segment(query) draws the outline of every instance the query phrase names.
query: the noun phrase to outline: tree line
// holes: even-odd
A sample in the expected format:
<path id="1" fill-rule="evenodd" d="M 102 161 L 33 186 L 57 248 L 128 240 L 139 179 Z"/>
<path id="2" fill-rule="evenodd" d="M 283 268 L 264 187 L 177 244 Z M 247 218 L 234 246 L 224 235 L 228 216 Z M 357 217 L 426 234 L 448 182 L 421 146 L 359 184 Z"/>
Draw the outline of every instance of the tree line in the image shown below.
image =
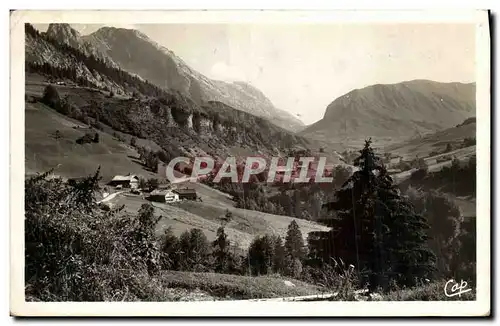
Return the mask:
<path id="1" fill-rule="evenodd" d="M 159 97 L 165 94 L 165 91 L 149 82 L 136 77 L 121 69 L 108 66 L 104 61 L 91 54 L 89 55 L 85 54 L 79 50 L 64 43 L 59 42 L 45 33 L 39 33 L 30 23 L 25 23 L 25 32 L 36 38 L 41 38 L 53 46 L 59 51 L 68 55 L 83 63 L 91 72 L 95 71 L 107 77 L 112 81 L 119 85 L 126 85 L 135 92 L 150 96 Z M 90 82 L 85 80 L 84 76 L 78 76 L 76 67 L 54 67 L 47 63 L 40 63 L 26 62 L 26 67 L 27 71 L 40 73 L 63 78 L 67 78 L 80 85 L 85 86 L 96 87 Z"/>
<path id="2" fill-rule="evenodd" d="M 389 290 L 394 287 L 411 287 L 427 280 L 436 280 L 449 275 L 462 276 L 473 284 L 475 275 L 475 243 L 473 222 L 461 220 L 459 211 L 449 211 L 451 204 L 434 195 L 405 195 L 400 192 L 367 141 L 354 163 L 358 168 L 335 193 L 334 200 L 324 205 L 333 212 L 332 217 L 321 222 L 331 227 L 330 231 L 309 233 L 306 245 L 296 221 L 290 223 L 285 240 L 273 235 L 259 235 L 250 243 L 248 251 L 238 251 L 237 244 L 229 242 L 224 223 L 217 231 L 217 238 L 210 243 L 200 229 L 192 229 L 176 237 L 170 228 L 161 238 L 156 235 L 157 224 L 162 217 L 155 215 L 154 208 L 148 204 L 143 205 L 136 216 L 125 214 L 122 207 L 106 210 L 99 210 L 94 197 L 98 188 L 99 174 L 69 185 L 58 178 L 46 178 L 47 173 L 26 180 L 25 223 L 27 293 L 36 297 L 80 300 L 99 299 L 102 287 L 115 291 L 126 285 L 135 290 L 129 280 L 142 275 L 154 276 L 166 269 L 228 273 L 248 275 L 280 274 L 323 284 L 327 281 L 344 279 L 345 271 L 338 270 L 340 265 L 353 272 L 355 287 L 367 287 L 372 290 Z M 225 220 L 231 221 L 231 214 L 226 214 Z"/>

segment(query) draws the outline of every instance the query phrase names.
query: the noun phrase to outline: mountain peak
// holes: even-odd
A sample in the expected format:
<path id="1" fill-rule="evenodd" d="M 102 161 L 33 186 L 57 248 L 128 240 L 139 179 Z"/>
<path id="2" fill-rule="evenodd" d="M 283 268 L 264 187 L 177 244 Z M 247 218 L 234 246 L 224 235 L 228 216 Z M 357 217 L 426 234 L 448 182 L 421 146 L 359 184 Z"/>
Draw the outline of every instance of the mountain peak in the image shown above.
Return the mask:
<path id="1" fill-rule="evenodd" d="M 69 46 L 78 50 L 87 55 L 91 55 L 103 61 L 112 67 L 117 67 L 117 64 L 101 51 L 88 42 L 86 37 L 81 35 L 78 31 L 71 27 L 70 24 L 64 23 L 51 23 L 46 31 L 46 35 L 60 43 L 65 44 Z"/>
<path id="2" fill-rule="evenodd" d="M 51 23 L 48 28 L 46 32 L 47 35 L 61 43 L 67 44 L 72 47 L 79 48 L 81 44 L 81 36 L 79 32 L 66 23 Z"/>
<path id="3" fill-rule="evenodd" d="M 150 42 L 152 42 L 152 41 L 148 36 L 141 32 L 135 29 L 123 28 L 107 26 L 105 26 L 100 28 L 96 31 L 90 34 L 90 35 L 106 37 L 111 37 L 115 36 L 120 35 L 124 37 L 128 37 L 135 36 L 141 38 Z"/>
<path id="4" fill-rule="evenodd" d="M 361 139 L 373 136 L 374 137 L 392 139 L 401 138 L 406 136 L 431 132 L 451 127 L 461 122 L 465 119 L 475 115 L 475 84 L 443 83 L 427 80 L 413 80 L 392 84 L 378 84 L 354 90 L 337 98 L 327 107 L 323 119 L 308 127 L 302 134 L 316 139 Z"/>
<path id="5" fill-rule="evenodd" d="M 172 51 L 151 39 L 146 35 L 137 30 L 112 27 L 103 27 L 84 38 L 96 48 L 105 53 L 124 70 L 139 76 L 159 87 L 171 91 L 177 91 L 193 100 L 200 105 L 209 101 L 219 101 L 235 109 L 268 119 L 279 126 L 294 131 L 302 128 L 303 124 L 289 113 L 277 109 L 265 95 L 255 87 L 244 82 L 226 82 L 213 80 L 193 69 Z"/>

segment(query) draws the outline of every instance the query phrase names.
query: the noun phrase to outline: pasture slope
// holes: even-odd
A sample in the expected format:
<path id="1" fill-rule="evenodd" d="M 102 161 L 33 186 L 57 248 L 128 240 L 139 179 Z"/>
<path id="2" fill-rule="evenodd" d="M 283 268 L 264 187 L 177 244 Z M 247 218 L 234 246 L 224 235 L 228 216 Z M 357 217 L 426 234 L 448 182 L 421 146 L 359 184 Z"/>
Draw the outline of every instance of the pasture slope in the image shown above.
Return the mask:
<path id="1" fill-rule="evenodd" d="M 158 178 L 159 176 L 145 169 L 137 160 L 138 153 L 131 146 L 118 140 L 108 133 L 99 131 L 99 143 L 94 143 L 79 145 L 76 140 L 90 130 L 80 122 L 71 119 L 40 103 L 25 102 L 25 167 L 27 175 L 54 169 L 54 174 L 67 178 L 81 177 L 91 175 L 100 167 L 104 184 L 117 174 L 136 174 L 146 178 Z M 254 236 L 268 232 L 285 236 L 287 226 L 294 218 L 235 208 L 231 196 L 199 183 L 188 182 L 177 186 L 195 188 L 204 202 L 184 202 L 177 205 L 154 203 L 156 214 L 163 216 L 158 225 L 158 234 L 162 234 L 167 227 L 171 226 L 176 236 L 192 228 L 199 228 L 204 231 L 209 240 L 215 239 L 217 229 L 222 223 L 222 219 L 227 209 L 233 213 L 234 219 L 225 227 L 229 238 L 239 249 L 247 249 Z M 126 193 L 122 193 L 107 202 L 113 206 L 125 205 L 125 210 L 131 214 L 136 214 L 142 204 L 148 202 L 143 197 Z M 308 232 L 328 229 L 313 222 L 296 219 L 306 239 Z M 55 130 L 59 130 L 60 138 L 55 137 Z"/>

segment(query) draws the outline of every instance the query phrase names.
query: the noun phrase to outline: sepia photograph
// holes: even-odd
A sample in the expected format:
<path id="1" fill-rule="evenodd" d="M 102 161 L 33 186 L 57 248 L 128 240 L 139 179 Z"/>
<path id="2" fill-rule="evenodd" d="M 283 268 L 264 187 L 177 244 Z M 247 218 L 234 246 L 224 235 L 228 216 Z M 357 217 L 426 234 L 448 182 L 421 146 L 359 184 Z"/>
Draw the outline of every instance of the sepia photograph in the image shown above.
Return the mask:
<path id="1" fill-rule="evenodd" d="M 489 316 L 491 307 L 490 238 L 490 40 L 488 11 L 444 12 L 413 12 L 161 11 L 20 11 L 11 11 L 11 277 L 11 314 L 17 316 L 274 316 Z"/>

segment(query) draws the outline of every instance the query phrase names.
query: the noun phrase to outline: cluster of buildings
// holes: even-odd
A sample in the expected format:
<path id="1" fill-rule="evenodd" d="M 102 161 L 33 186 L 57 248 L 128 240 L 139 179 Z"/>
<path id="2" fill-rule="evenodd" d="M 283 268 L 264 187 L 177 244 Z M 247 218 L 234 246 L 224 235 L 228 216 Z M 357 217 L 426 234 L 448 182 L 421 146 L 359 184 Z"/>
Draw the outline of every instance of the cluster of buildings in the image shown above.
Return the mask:
<path id="1" fill-rule="evenodd" d="M 173 189 L 171 185 L 164 186 L 160 185 L 158 189 L 152 190 L 147 198 L 152 201 L 159 202 L 171 203 L 178 202 L 182 200 L 198 200 L 199 198 L 195 189 L 185 188 L 179 188 Z M 107 184 L 116 188 L 114 189 L 131 189 L 132 192 L 137 191 L 137 192 L 141 191 L 139 184 L 140 180 L 138 176 L 129 174 L 125 176 L 119 175 L 114 176 L 112 180 Z"/>

